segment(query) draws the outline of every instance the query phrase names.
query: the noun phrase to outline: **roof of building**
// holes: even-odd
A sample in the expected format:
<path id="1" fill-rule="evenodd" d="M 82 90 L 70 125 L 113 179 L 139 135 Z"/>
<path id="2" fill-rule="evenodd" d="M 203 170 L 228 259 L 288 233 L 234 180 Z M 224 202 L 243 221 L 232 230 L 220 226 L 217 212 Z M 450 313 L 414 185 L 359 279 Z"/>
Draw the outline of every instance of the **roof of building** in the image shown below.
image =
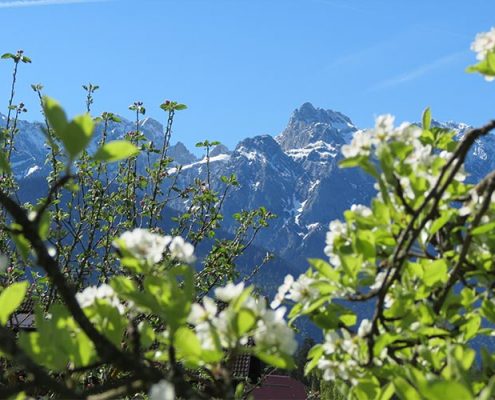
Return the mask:
<path id="1" fill-rule="evenodd" d="M 261 386 L 253 391 L 254 400 L 306 400 L 307 396 L 305 386 L 300 382 L 289 376 L 275 375 L 268 375 L 264 380 Z"/>

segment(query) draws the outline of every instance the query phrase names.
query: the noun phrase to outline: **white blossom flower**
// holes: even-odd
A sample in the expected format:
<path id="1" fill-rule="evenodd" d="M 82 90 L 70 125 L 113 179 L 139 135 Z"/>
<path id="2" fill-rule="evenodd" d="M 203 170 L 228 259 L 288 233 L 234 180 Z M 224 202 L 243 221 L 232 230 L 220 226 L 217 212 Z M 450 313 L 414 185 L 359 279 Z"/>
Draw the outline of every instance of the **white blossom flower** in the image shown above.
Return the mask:
<path id="1" fill-rule="evenodd" d="M 340 361 L 324 359 L 324 358 L 319 360 L 317 365 L 319 369 L 323 371 L 323 379 L 328 381 L 333 380 L 338 377 L 345 380 L 349 379 L 349 371 L 352 371 L 356 369 L 356 362 L 353 360 L 338 360 Z"/>
<path id="2" fill-rule="evenodd" d="M 478 33 L 475 38 L 474 42 L 471 45 L 471 50 L 477 53 L 476 58 L 481 61 L 486 58 L 487 54 L 490 52 L 495 51 L 495 27 L 492 27 L 490 31 L 486 32 Z"/>
<path id="3" fill-rule="evenodd" d="M 402 124 L 393 131 L 392 137 L 396 140 L 409 144 L 413 145 L 415 147 L 422 144 L 418 140 L 422 133 L 422 129 L 415 125 L 413 125 L 407 122 L 403 122 Z"/>
<path id="4" fill-rule="evenodd" d="M 169 245 L 169 249 L 171 257 L 175 259 L 189 264 L 193 263 L 196 259 L 194 255 L 194 246 L 186 241 L 180 236 L 175 236 L 171 241 Z"/>
<path id="5" fill-rule="evenodd" d="M 79 304 L 81 308 L 84 308 L 92 306 L 96 300 L 106 300 L 114 307 L 118 310 L 120 314 L 124 314 L 125 310 L 124 307 L 116 295 L 112 287 L 106 284 L 103 284 L 98 287 L 94 286 L 90 286 L 86 288 L 81 292 L 77 293 L 75 297 Z"/>
<path id="6" fill-rule="evenodd" d="M 47 251 L 50 257 L 55 257 L 57 255 L 57 251 L 55 247 L 51 246 L 50 245 L 47 249 Z"/>
<path id="7" fill-rule="evenodd" d="M 323 344 L 323 349 L 326 354 L 330 355 L 336 351 L 337 347 L 337 342 L 340 341 L 340 337 L 335 331 L 331 331 L 325 334 L 325 340 Z"/>
<path id="8" fill-rule="evenodd" d="M 305 306 L 311 301 L 315 299 L 319 296 L 319 292 L 317 288 L 310 286 L 317 281 L 314 279 L 309 277 L 303 274 L 293 283 L 289 292 L 286 297 L 291 300 L 297 303 L 301 303 Z"/>
<path id="9" fill-rule="evenodd" d="M 363 319 L 358 329 L 358 336 L 362 338 L 366 336 L 371 332 L 372 328 L 372 323 L 367 319 Z"/>
<path id="10" fill-rule="evenodd" d="M 372 138 L 370 134 L 366 132 L 362 131 L 358 131 L 354 133 L 351 143 L 347 145 L 343 145 L 341 151 L 345 158 L 350 158 L 360 156 L 369 156 L 372 143 Z"/>
<path id="11" fill-rule="evenodd" d="M 240 282 L 240 283 L 236 285 L 230 282 L 224 287 L 220 287 L 215 289 L 215 294 L 216 298 L 220 300 L 225 302 L 229 302 L 236 298 L 241 294 L 244 289 L 244 282 Z"/>
<path id="12" fill-rule="evenodd" d="M 420 145 L 415 146 L 412 152 L 408 156 L 405 161 L 405 163 L 415 166 L 420 165 L 426 167 L 432 166 L 431 165 L 436 158 L 436 156 L 432 153 L 432 149 L 431 145 L 424 145 L 418 144 Z"/>
<path id="13" fill-rule="evenodd" d="M 86 288 L 83 291 L 76 294 L 76 299 L 78 302 L 81 308 L 83 308 L 91 306 L 94 302 L 97 297 L 97 295 L 98 291 L 96 286 L 90 286 Z"/>
<path id="14" fill-rule="evenodd" d="M 3 254 L 0 254 L 0 273 L 1 273 L 5 272 L 8 266 L 9 262 L 9 261 L 8 257 Z"/>
<path id="15" fill-rule="evenodd" d="M 351 211 L 358 215 L 358 216 L 366 218 L 372 215 L 372 211 L 370 208 L 360 204 L 353 204 L 351 207 Z"/>
<path id="16" fill-rule="evenodd" d="M 173 384 L 166 380 L 162 380 L 152 386 L 149 392 L 149 400 L 175 400 L 176 398 L 175 393 L 175 389 Z"/>
<path id="17" fill-rule="evenodd" d="M 35 220 L 37 216 L 37 212 L 33 210 L 32 210 L 28 213 L 28 217 L 27 215 L 28 220 L 32 222 L 35 221 Z"/>
<path id="18" fill-rule="evenodd" d="M 412 188 L 411 182 L 409 178 L 405 177 L 401 177 L 399 180 L 402 190 L 405 196 L 410 199 L 414 199 L 415 198 L 415 194 Z"/>
<path id="19" fill-rule="evenodd" d="M 201 323 L 194 328 L 196 334 L 201 345 L 201 348 L 205 350 L 218 350 L 215 342 L 215 337 L 212 331 L 212 326 L 208 323 Z M 218 328 L 218 319 L 215 319 L 212 323 L 216 324 L 214 326 Z"/>
<path id="20" fill-rule="evenodd" d="M 217 305 L 212 299 L 208 297 L 203 297 L 203 305 L 196 303 L 192 304 L 191 309 L 187 322 L 193 325 L 198 325 L 204 322 L 212 320 L 216 316 L 217 310 Z"/>
<path id="21" fill-rule="evenodd" d="M 375 281 L 370 287 L 371 290 L 379 290 L 383 284 L 384 281 L 386 277 L 386 273 L 387 272 L 383 271 L 377 274 L 375 278 Z"/>
<path id="22" fill-rule="evenodd" d="M 467 173 L 464 165 L 461 165 L 461 166 L 455 176 L 454 179 L 459 182 L 464 182 L 466 179 L 468 174 Z"/>
<path id="23" fill-rule="evenodd" d="M 157 263 L 162 260 L 165 249 L 172 239 L 170 236 L 162 236 L 151 232 L 145 229 L 136 228 L 132 231 L 127 231 L 122 234 L 119 239 L 113 242 L 114 247 L 120 248 L 120 244 L 123 243 L 126 250 L 130 252 L 134 257 L 140 260 L 145 261 L 151 264 Z"/>
<path id="24" fill-rule="evenodd" d="M 323 379 L 327 381 L 331 381 L 335 380 L 336 376 L 337 362 L 331 360 L 325 359 L 319 359 L 317 365 L 320 370 L 324 371 L 323 374 Z"/>
<path id="25" fill-rule="evenodd" d="M 256 329 L 253 335 L 256 345 L 269 350 L 274 349 L 286 354 L 293 355 L 297 348 L 297 343 L 292 329 L 288 327 L 284 319 L 284 315 L 286 311 L 285 307 L 281 307 L 276 310 L 267 310 L 263 317 L 258 321 Z"/>
<path id="26" fill-rule="evenodd" d="M 347 234 L 347 225 L 343 223 L 339 220 L 332 220 L 329 225 L 329 230 L 326 235 L 326 246 L 324 250 L 325 254 L 330 257 L 333 256 L 334 241 L 338 237 L 343 236 Z"/>
<path id="27" fill-rule="evenodd" d="M 244 304 L 244 308 L 245 308 L 253 312 L 253 314 L 257 317 L 261 317 L 265 314 L 267 305 L 265 298 L 261 297 L 262 298 L 256 298 L 251 296 L 249 297 L 248 297 Z"/>
<path id="28" fill-rule="evenodd" d="M 294 279 L 292 275 L 288 274 L 284 279 L 284 283 L 279 287 L 274 299 L 271 303 L 270 305 L 272 309 L 278 308 L 284 299 L 286 294 L 289 290 L 294 282 Z"/>
<path id="29" fill-rule="evenodd" d="M 393 115 L 389 114 L 386 114 L 376 117 L 375 122 L 375 134 L 382 135 L 388 134 L 393 131 L 395 118 Z"/>
<path id="30" fill-rule="evenodd" d="M 421 325 L 420 326 L 420 322 L 417 321 L 415 322 L 410 325 L 410 330 L 413 331 L 417 331 Z"/>
<path id="31" fill-rule="evenodd" d="M 393 306 L 394 300 L 390 294 L 386 294 L 384 300 L 384 304 L 385 308 L 391 308 Z"/>

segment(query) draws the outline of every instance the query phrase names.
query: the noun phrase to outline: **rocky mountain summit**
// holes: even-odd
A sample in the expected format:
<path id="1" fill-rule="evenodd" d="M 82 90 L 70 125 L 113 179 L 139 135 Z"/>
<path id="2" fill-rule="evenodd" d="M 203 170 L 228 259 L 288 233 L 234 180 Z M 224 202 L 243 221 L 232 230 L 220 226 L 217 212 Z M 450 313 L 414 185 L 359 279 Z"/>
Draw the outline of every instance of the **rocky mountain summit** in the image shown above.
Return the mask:
<path id="1" fill-rule="evenodd" d="M 234 228 L 234 221 L 230 216 L 241 209 L 251 209 L 264 206 L 278 216 L 259 237 L 257 243 L 259 247 L 275 253 L 284 263 L 302 271 L 306 268 L 306 258 L 323 256 L 324 239 L 328 224 L 332 220 L 341 217 L 342 213 L 354 203 L 367 204 L 375 192 L 371 179 L 358 169 L 338 169 L 338 163 L 342 158 L 341 147 L 352 139 L 352 135 L 358 130 L 349 117 L 335 111 L 318 108 L 308 102 L 295 110 L 289 120 L 287 127 L 277 136 L 262 135 L 242 140 L 232 151 L 222 144 L 211 150 L 209 162 L 212 176 L 236 174 L 240 186 L 229 195 L 224 204 L 224 229 L 231 232 Z M 19 121 L 20 134 L 17 140 L 13 160 L 14 170 L 22 185 L 22 180 L 45 177 L 49 168 L 45 163 L 47 149 L 44 144 L 42 124 Z M 199 159 L 187 149 L 185 145 L 179 142 L 170 147 L 168 154 L 182 167 L 178 180 L 179 185 L 186 185 L 198 176 L 206 177 L 207 159 Z M 495 168 L 495 135 L 490 135 L 477 143 L 468 159 L 468 171 L 476 178 Z M 145 118 L 139 125 L 147 138 L 159 146 L 163 138 L 163 125 L 150 118 Z M 121 123 L 111 123 L 109 127 L 109 139 L 121 138 L 136 126 L 133 122 L 123 119 Z M 451 122 L 445 123 L 434 121 L 434 125 L 451 129 L 457 132 L 459 139 L 469 129 L 468 125 Z M 171 205 L 178 210 L 184 207 L 180 199 Z M 178 172 L 175 167 L 169 170 L 170 175 Z M 101 134 L 101 127 L 97 127 L 96 138 Z M 1 116 L 0 125 L 5 123 L 5 117 Z"/>

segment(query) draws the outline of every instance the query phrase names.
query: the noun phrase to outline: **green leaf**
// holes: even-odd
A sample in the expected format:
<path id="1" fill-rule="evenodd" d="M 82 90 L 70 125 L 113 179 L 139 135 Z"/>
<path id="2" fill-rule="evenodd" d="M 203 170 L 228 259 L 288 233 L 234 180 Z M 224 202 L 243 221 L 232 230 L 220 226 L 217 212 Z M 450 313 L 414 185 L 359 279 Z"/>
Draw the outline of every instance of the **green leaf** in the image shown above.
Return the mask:
<path id="1" fill-rule="evenodd" d="M 478 315 L 472 315 L 465 324 L 464 324 L 460 327 L 460 331 L 464 333 L 464 340 L 468 340 L 476 336 L 480 327 L 481 323 L 481 317 Z"/>
<path id="2" fill-rule="evenodd" d="M 74 118 L 62 133 L 57 135 L 61 140 L 70 157 L 73 159 L 77 157 L 88 145 L 92 137 L 94 129 L 94 124 L 93 120 L 89 114 L 84 114 Z"/>
<path id="3" fill-rule="evenodd" d="M 339 162 L 339 167 L 342 168 L 350 168 L 359 166 L 364 159 L 368 159 L 366 158 L 361 156 L 357 156 L 357 157 L 348 158 L 344 159 Z"/>
<path id="4" fill-rule="evenodd" d="M 313 267 L 321 274 L 332 281 L 338 281 L 339 279 L 339 275 L 337 271 L 329 264 L 325 261 L 320 259 L 309 259 L 308 261 L 312 267 Z"/>
<path id="5" fill-rule="evenodd" d="M 98 161 L 113 162 L 129 158 L 138 154 L 139 150 L 136 146 L 128 141 L 124 140 L 118 140 L 107 143 L 99 148 L 93 158 Z"/>
<path id="6" fill-rule="evenodd" d="M 30 249 L 30 243 L 25 236 L 21 233 L 13 233 L 16 231 L 22 231 L 22 227 L 18 224 L 12 222 L 11 227 L 13 231 L 10 235 L 16 246 L 16 249 L 22 257 L 24 261 L 27 261 L 29 255 Z"/>
<path id="7" fill-rule="evenodd" d="M 356 244 L 356 248 L 359 253 L 363 254 L 364 259 L 370 259 L 374 258 L 376 254 L 375 245 L 375 240 L 374 236 L 372 232 L 367 230 L 361 230 L 357 232 Z"/>
<path id="8" fill-rule="evenodd" d="M 200 342 L 194 331 L 187 327 L 181 326 L 175 333 L 173 343 L 175 347 L 177 355 L 180 359 L 184 359 L 185 363 L 192 366 L 196 366 L 200 363 L 202 350 Z"/>
<path id="9" fill-rule="evenodd" d="M 389 383 L 389 384 L 382 388 L 381 392 L 378 398 L 378 400 L 387 400 L 391 399 L 394 393 L 394 387 L 392 383 Z"/>
<path id="10" fill-rule="evenodd" d="M 394 388 L 395 386 L 395 391 L 399 397 L 403 400 L 419 400 L 421 399 L 418 393 L 413 386 L 409 384 L 406 380 L 400 377 L 398 377 L 393 380 Z"/>
<path id="11" fill-rule="evenodd" d="M 44 112 L 48 120 L 50 125 L 56 133 L 57 137 L 65 132 L 66 127 L 67 129 L 68 123 L 67 118 L 65 112 L 57 101 L 49 97 L 45 96 L 43 99 L 43 106 Z"/>
<path id="12" fill-rule="evenodd" d="M 431 236 L 432 236 L 438 232 L 452 217 L 454 214 L 455 216 L 455 211 L 451 210 L 447 210 L 442 212 L 440 217 L 433 222 L 429 230 L 430 237 Z"/>
<path id="13" fill-rule="evenodd" d="M 423 129 L 425 130 L 429 130 L 431 126 L 431 122 L 432 118 L 431 115 L 431 110 L 428 106 L 424 111 L 422 117 L 422 121 Z"/>
<path id="14" fill-rule="evenodd" d="M 451 380 L 452 381 L 445 381 L 435 382 L 429 385 L 424 389 L 422 394 L 426 399 L 430 400 L 434 400 L 457 399 L 468 400 L 473 399 L 473 397 L 469 390 L 462 384 L 459 382 Z"/>
<path id="15" fill-rule="evenodd" d="M 427 262 L 423 264 L 423 268 L 424 272 L 423 279 L 424 283 L 428 286 L 432 286 L 439 282 L 446 282 L 448 278 L 447 271 L 447 265 L 446 260 L 440 259 L 431 262 Z"/>
<path id="16" fill-rule="evenodd" d="M 156 336 L 155 332 L 152 326 L 148 321 L 144 320 L 139 324 L 138 329 L 140 337 L 140 343 L 142 348 L 147 348 L 152 345 L 155 340 Z"/>
<path id="17" fill-rule="evenodd" d="M 51 220 L 51 214 L 49 211 L 45 211 L 42 216 L 40 220 L 38 229 L 40 238 L 45 241 L 48 237 Z"/>
<path id="18" fill-rule="evenodd" d="M 492 51 L 487 54 L 486 58 L 478 63 L 478 64 L 470 66 L 466 69 L 466 72 L 472 73 L 474 72 L 478 72 L 484 75 L 489 76 L 495 76 L 495 52 Z"/>
<path id="19" fill-rule="evenodd" d="M 10 163 L 9 163 L 6 155 L 2 152 L 0 152 L 0 172 L 6 172 L 7 174 L 11 174 L 12 170 L 11 169 Z"/>
<path id="20" fill-rule="evenodd" d="M 284 369 L 294 369 L 295 365 L 294 361 L 291 356 L 284 354 L 272 354 L 266 353 L 262 351 L 257 351 L 255 354 L 257 358 L 266 363 L 274 367 Z"/>
<path id="21" fill-rule="evenodd" d="M 27 291 L 28 287 L 28 282 L 26 281 L 13 283 L 0 293 L 0 324 L 5 325 L 13 312 L 20 306 L 23 301 Z"/>
<path id="22" fill-rule="evenodd" d="M 482 314 L 484 317 L 488 319 L 491 323 L 495 323 L 495 304 L 491 301 L 487 300 L 483 300 L 481 308 Z"/>
<path id="23" fill-rule="evenodd" d="M 376 378 L 367 378 L 365 377 L 358 380 L 357 384 L 352 389 L 356 395 L 358 399 L 376 399 L 381 392 L 380 388 L 380 384 Z"/>
<path id="24" fill-rule="evenodd" d="M 69 156 L 72 160 L 76 158 L 78 154 L 84 150 L 90 142 L 94 129 L 94 120 L 87 114 L 78 116 L 68 123 L 65 113 L 58 102 L 48 97 L 43 97 L 43 105 L 45 114 L 50 124 L 53 128 L 56 136 L 61 140 Z"/>
<path id="25" fill-rule="evenodd" d="M 473 229 L 471 232 L 472 235 L 479 235 L 484 234 L 489 232 L 493 232 L 495 229 L 495 221 L 482 225 L 481 225 Z"/>
<path id="26" fill-rule="evenodd" d="M 316 344 L 309 352 L 307 358 L 311 360 L 305 365 L 304 372 L 304 376 L 308 376 L 311 371 L 317 366 L 318 362 L 323 355 L 324 351 L 323 346 L 320 344 Z"/>
<path id="27" fill-rule="evenodd" d="M 250 310 L 242 308 L 236 315 L 234 319 L 234 328 L 236 333 L 239 337 L 243 335 L 253 328 L 256 321 L 256 317 L 254 313 Z"/>

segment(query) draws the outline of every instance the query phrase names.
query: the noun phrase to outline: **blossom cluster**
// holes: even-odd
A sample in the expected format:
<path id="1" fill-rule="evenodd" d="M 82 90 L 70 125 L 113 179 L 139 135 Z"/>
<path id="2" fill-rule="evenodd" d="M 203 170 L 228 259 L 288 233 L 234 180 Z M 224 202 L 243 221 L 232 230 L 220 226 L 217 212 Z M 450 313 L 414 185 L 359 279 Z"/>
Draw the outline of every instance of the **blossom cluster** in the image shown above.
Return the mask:
<path id="1" fill-rule="evenodd" d="M 361 156 L 367 157 L 371 155 L 373 148 L 377 148 L 382 144 L 391 140 L 400 141 L 409 144 L 418 144 L 417 140 L 421 134 L 421 129 L 418 127 L 409 123 L 403 123 L 398 127 L 394 127 L 394 123 L 395 117 L 389 114 L 377 116 L 375 123 L 375 128 L 370 131 L 356 131 L 351 142 L 352 143 L 342 146 L 342 153 L 345 158 L 351 158 Z"/>
<path id="2" fill-rule="evenodd" d="M 475 38 L 474 42 L 471 45 L 471 50 L 477 53 L 476 59 L 481 60 L 485 59 L 488 53 L 495 51 L 495 27 L 492 27 L 490 31 L 486 32 L 478 33 Z"/>
<path id="3" fill-rule="evenodd" d="M 215 289 L 216 300 L 206 296 L 202 299 L 202 303 L 193 303 L 187 322 L 194 326 L 194 330 L 204 350 L 210 350 L 233 349 L 239 345 L 246 345 L 250 336 L 254 339 L 256 348 L 268 352 L 281 353 L 291 355 L 295 352 L 297 345 L 293 330 L 289 328 L 284 318 L 286 310 L 283 306 L 275 310 L 269 309 L 264 298 L 257 298 L 251 295 L 242 282 L 236 285 L 230 283 L 225 286 Z M 239 335 L 235 328 L 235 319 L 242 310 L 249 312 L 255 319 L 251 328 L 244 333 Z M 227 303 L 226 307 L 222 309 L 219 302 Z"/>
<path id="4" fill-rule="evenodd" d="M 92 306 L 97 300 L 101 300 L 106 301 L 118 310 L 120 314 L 124 315 L 125 309 L 123 305 L 118 298 L 112 287 L 106 284 L 103 284 L 99 286 L 90 286 L 84 289 L 83 291 L 76 294 L 76 298 L 81 308 L 86 308 Z"/>
<path id="5" fill-rule="evenodd" d="M 280 306 L 284 299 L 292 300 L 293 302 L 302 304 L 306 306 L 319 297 L 319 292 L 316 288 L 312 286 L 316 281 L 316 280 L 303 274 L 296 280 L 289 273 L 284 280 L 284 284 L 279 287 L 276 295 L 270 306 L 274 309 Z"/>
<path id="6" fill-rule="evenodd" d="M 178 261 L 191 264 L 195 261 L 194 250 L 194 246 L 186 241 L 180 236 L 173 237 L 160 235 L 141 228 L 137 228 L 133 230 L 124 232 L 113 244 L 119 249 L 127 251 L 135 258 L 151 265 L 162 261 L 164 253 L 168 251 L 170 257 Z"/>
<path id="7" fill-rule="evenodd" d="M 495 53 L 495 27 L 491 27 L 490 31 L 477 34 L 471 46 L 471 50 L 476 53 L 476 57 L 481 63 L 467 69 L 472 72 L 476 71 L 481 73 L 487 81 L 491 81 L 495 80 L 495 67 L 493 64 L 493 57 Z"/>

